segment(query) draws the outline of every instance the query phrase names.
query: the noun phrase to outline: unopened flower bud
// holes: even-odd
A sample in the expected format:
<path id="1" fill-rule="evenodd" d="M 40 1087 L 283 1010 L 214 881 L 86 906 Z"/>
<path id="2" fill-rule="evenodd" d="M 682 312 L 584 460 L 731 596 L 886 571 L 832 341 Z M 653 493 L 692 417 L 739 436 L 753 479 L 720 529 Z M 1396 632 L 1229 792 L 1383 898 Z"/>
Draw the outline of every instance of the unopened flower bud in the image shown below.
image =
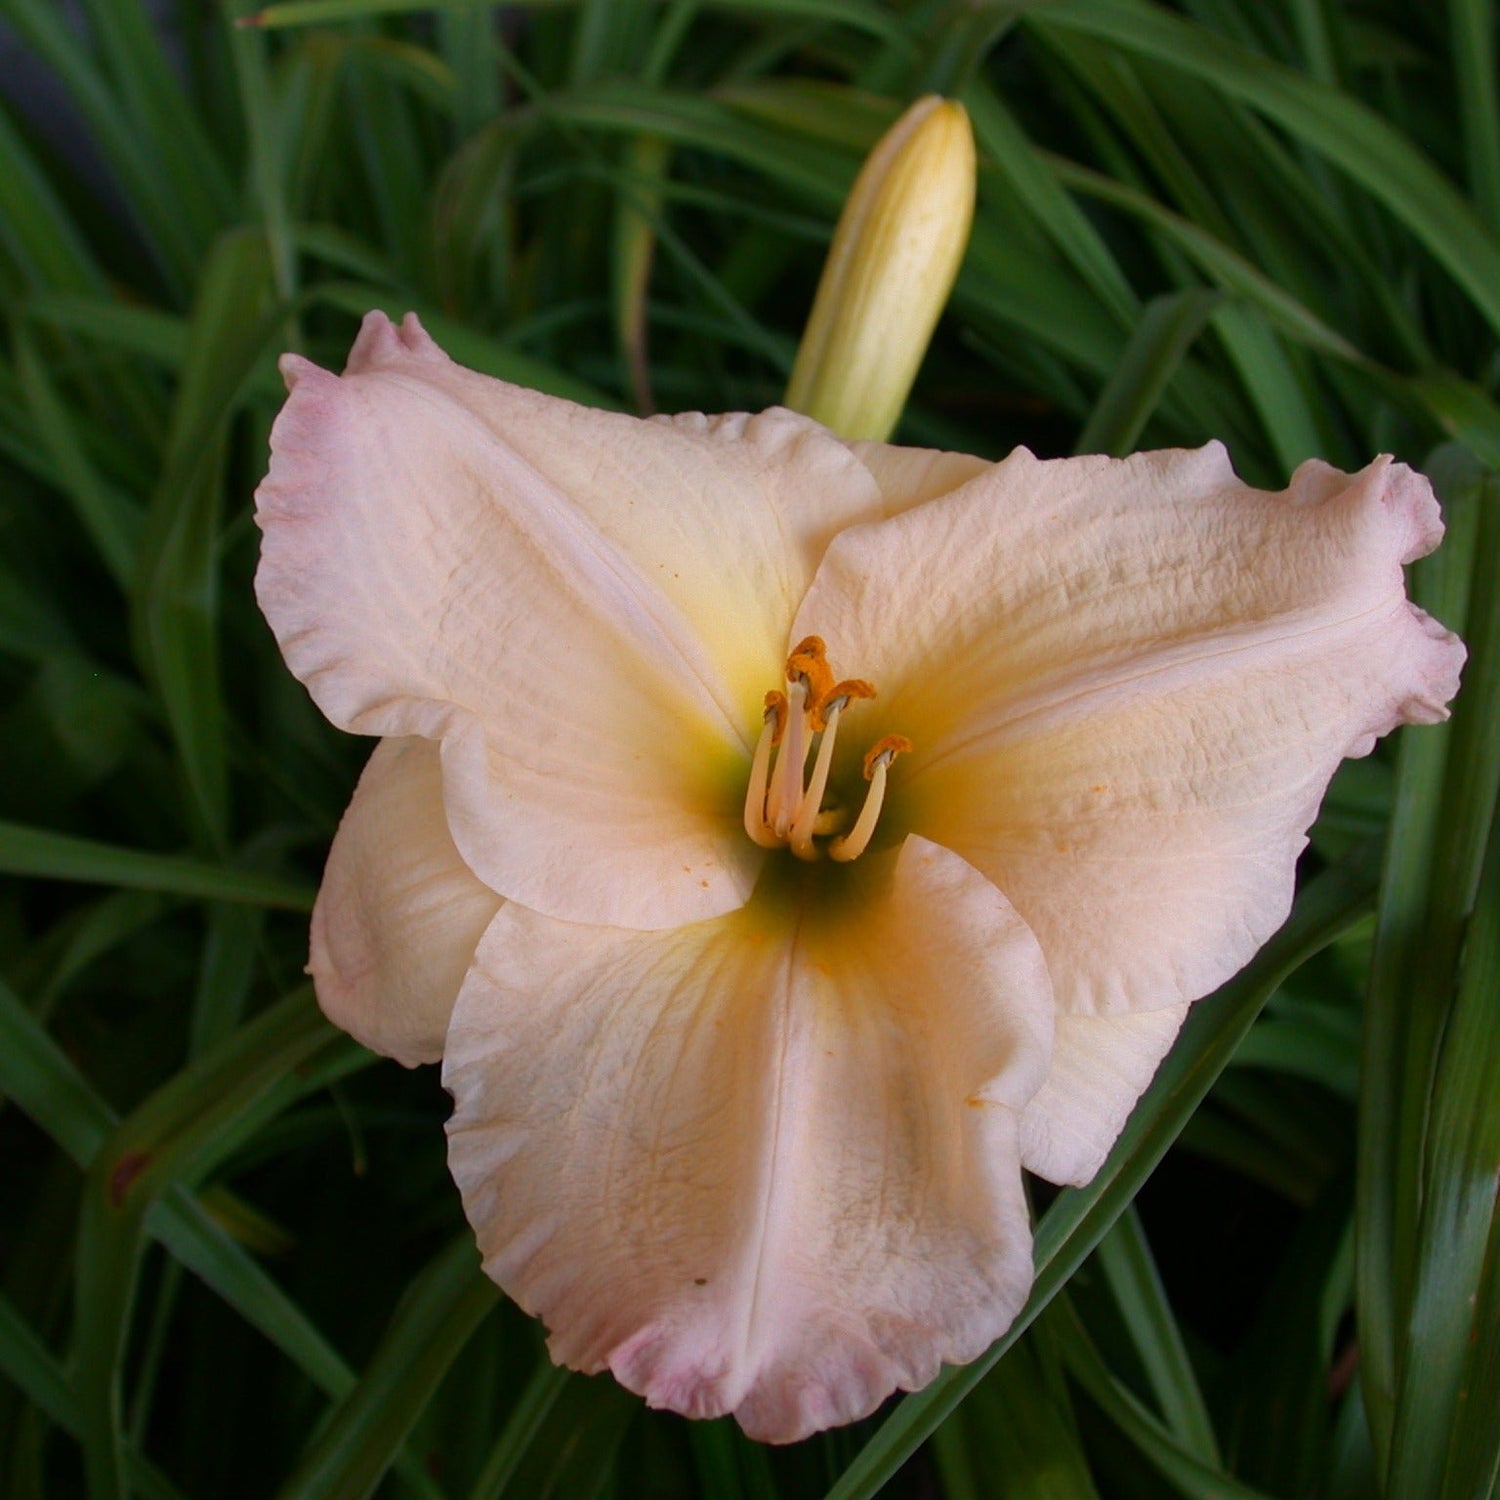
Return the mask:
<path id="1" fill-rule="evenodd" d="M 976 153 L 968 115 L 961 105 L 930 94 L 914 103 L 878 143 L 859 174 L 841 216 L 786 394 L 787 405 L 820 421 L 846 439 L 887 439 L 894 429 L 955 278 L 968 241 L 975 201 Z"/>

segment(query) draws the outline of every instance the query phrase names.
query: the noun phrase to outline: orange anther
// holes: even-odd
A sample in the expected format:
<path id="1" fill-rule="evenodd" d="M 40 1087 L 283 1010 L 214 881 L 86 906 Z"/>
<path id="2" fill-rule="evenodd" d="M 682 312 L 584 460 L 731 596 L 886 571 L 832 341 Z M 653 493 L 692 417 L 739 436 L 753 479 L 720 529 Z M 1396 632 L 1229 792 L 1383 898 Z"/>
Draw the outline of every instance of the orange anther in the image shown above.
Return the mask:
<path id="1" fill-rule="evenodd" d="M 910 752 L 913 748 L 912 742 L 903 735 L 888 735 L 877 741 L 865 755 L 863 763 L 863 776 L 867 781 L 872 779 L 877 763 L 883 759 L 887 764 L 900 754 Z"/>

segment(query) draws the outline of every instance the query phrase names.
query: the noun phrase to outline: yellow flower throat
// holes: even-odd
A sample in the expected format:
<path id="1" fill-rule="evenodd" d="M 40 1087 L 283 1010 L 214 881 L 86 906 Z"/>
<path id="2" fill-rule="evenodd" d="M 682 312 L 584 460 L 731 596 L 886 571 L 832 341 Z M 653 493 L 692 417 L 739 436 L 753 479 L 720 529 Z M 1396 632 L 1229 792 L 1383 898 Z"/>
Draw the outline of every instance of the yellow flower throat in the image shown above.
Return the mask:
<path id="1" fill-rule="evenodd" d="M 754 754 L 744 810 L 744 826 L 751 839 L 765 848 L 789 847 L 798 858 L 812 862 L 826 852 L 834 861 L 853 861 L 868 848 L 884 801 L 888 766 L 896 756 L 913 748 L 909 740 L 896 734 L 878 740 L 864 756 L 863 775 L 870 786 L 858 818 L 845 833 L 846 810 L 823 807 L 839 722 L 851 701 L 874 698 L 875 688 L 863 679 L 836 680 L 827 660 L 825 642 L 811 635 L 798 644 L 785 663 L 786 690 L 766 693 L 763 727 Z M 810 778 L 804 780 L 807 757 L 815 735 L 819 740 Z M 822 846 L 815 839 L 834 835 Z"/>

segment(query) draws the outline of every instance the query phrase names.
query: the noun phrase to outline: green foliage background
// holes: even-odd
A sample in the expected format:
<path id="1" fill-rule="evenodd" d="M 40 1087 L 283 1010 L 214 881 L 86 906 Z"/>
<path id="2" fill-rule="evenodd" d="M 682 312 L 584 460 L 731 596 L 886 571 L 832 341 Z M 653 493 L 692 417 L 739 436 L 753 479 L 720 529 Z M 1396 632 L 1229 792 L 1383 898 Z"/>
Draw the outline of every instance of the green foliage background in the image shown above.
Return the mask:
<path id="1" fill-rule="evenodd" d="M 235 6 L 178 0 L 154 28 L 139 0 L 0 0 L 23 70 L 51 80 L 51 122 L 0 101 L 0 1496 L 197 1497 L 862 1497 L 1492 1497 L 1500 1451 L 1500 853 L 1491 834 L 1499 763 L 1500 117 L 1492 0 L 557 0 L 508 5 L 292 0 L 237 28 Z M 1039 1199 L 1038 1293 L 991 1356 L 853 1429 L 767 1452 L 732 1428 L 648 1413 L 611 1383 L 553 1371 L 534 1327 L 481 1278 L 443 1162 L 437 1077 L 377 1062 L 323 1022 L 300 975 L 318 868 L 366 747 L 328 729 L 284 670 L 253 604 L 251 498 L 280 394 L 273 357 L 290 346 L 337 366 L 364 309 L 417 310 L 457 359 L 538 388 L 625 408 L 761 408 L 780 394 L 835 214 L 863 151 L 909 99 L 935 88 L 966 100 L 984 156 L 974 243 L 901 436 L 995 456 L 1021 441 L 1046 454 L 1225 439 L 1245 477 L 1274 485 L 1313 453 L 1352 469 L 1383 449 L 1427 468 L 1445 500 L 1451 539 L 1415 576 L 1417 595 L 1470 641 L 1465 691 L 1449 726 L 1407 734 L 1341 773 L 1316 831 L 1291 922 L 1247 971 L 1200 1007 L 1096 1184 Z"/>

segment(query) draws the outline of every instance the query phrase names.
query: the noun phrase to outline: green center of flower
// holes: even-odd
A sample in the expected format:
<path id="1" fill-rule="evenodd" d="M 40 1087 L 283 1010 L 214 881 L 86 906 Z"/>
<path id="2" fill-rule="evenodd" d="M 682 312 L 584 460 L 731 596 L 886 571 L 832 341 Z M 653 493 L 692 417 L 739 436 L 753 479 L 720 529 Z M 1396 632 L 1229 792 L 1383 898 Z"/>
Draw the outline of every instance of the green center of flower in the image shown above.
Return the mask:
<path id="1" fill-rule="evenodd" d="M 812 635 L 795 647 L 785 666 L 786 689 L 766 693 L 763 726 L 753 758 L 744 811 L 744 825 L 749 836 L 764 848 L 789 847 L 798 858 L 812 862 L 825 852 L 835 861 L 846 862 L 858 858 L 868 847 L 883 805 L 889 763 L 913 746 L 899 734 L 883 737 L 864 755 L 863 774 L 869 785 L 860 814 L 846 831 L 847 809 L 824 806 L 839 723 L 851 702 L 875 697 L 875 687 L 861 679 L 837 680 L 827 660 L 825 642 Z M 806 774 L 807 758 L 817 740 L 811 775 Z"/>

